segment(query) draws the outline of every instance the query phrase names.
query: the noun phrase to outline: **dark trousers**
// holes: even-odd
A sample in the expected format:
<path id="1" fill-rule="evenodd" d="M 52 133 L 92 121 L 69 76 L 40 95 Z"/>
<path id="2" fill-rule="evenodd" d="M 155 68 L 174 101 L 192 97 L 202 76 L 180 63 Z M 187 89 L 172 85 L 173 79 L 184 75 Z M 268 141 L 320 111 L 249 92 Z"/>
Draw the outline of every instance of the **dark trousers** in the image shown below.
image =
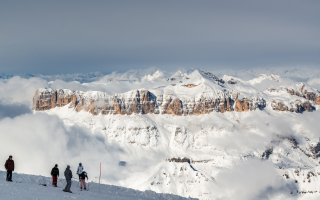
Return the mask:
<path id="1" fill-rule="evenodd" d="M 66 186 L 64 190 L 67 192 L 69 192 L 71 187 L 71 180 L 66 180 L 67 183 Z"/>
<path id="2" fill-rule="evenodd" d="M 57 176 L 52 176 L 52 184 L 53 186 L 57 186 Z"/>
<path id="3" fill-rule="evenodd" d="M 11 170 L 7 170 L 7 179 L 8 181 L 12 181 L 12 171 Z"/>

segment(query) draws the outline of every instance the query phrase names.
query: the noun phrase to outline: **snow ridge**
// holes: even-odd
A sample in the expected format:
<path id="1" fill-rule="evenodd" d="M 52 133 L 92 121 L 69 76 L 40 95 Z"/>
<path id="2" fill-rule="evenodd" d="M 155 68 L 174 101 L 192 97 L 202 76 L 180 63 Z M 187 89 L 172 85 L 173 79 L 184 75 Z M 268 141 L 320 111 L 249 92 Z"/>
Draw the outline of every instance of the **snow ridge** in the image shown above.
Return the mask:
<path id="1" fill-rule="evenodd" d="M 66 186 L 65 179 L 58 178 L 58 187 L 54 189 L 51 185 L 53 179 L 50 177 L 39 176 L 24 174 L 13 173 L 13 182 L 5 182 L 6 172 L 0 171 L 2 190 L 0 194 L 0 198 L 3 199 L 27 200 L 32 199 L 60 199 L 64 198 L 71 199 L 110 199 L 119 200 L 126 199 L 157 200 L 161 200 L 166 199 L 173 200 L 194 199 L 192 198 L 184 198 L 180 196 L 169 194 L 160 194 L 149 190 L 144 192 L 122 187 L 102 184 L 91 182 L 87 183 L 87 188 L 90 191 L 80 191 L 78 182 L 76 179 L 72 180 L 72 186 L 71 188 L 72 194 L 66 193 L 61 190 Z M 18 190 L 19 192 L 15 191 Z"/>

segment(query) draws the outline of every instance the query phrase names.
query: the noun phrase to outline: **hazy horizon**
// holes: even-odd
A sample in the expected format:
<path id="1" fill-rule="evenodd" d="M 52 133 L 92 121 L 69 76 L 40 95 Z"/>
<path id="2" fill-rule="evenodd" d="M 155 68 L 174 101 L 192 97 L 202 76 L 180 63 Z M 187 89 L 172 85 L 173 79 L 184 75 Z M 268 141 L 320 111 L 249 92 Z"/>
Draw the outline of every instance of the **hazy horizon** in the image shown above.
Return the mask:
<path id="1" fill-rule="evenodd" d="M 33 74 L 37 73 L 46 74 L 99 72 L 108 73 L 115 71 L 124 72 L 130 69 L 145 69 L 151 67 L 156 67 L 165 70 L 175 70 L 179 68 L 200 68 L 207 71 L 224 69 L 228 68 L 234 70 L 261 67 L 296 66 L 320 66 L 320 29 L 318 25 L 320 2 L 311 0 L 302 2 L 297 0 L 273 1 L 268 2 L 245 0 L 240 2 L 235 0 L 219 1 L 147 1 L 143 0 L 135 1 L 96 1 L 92 2 L 84 1 L 46 1 L 33 0 L 29 1 L 3 1 L 0 8 L 0 46 L 0 73 L 12 74 L 23 73 Z"/>

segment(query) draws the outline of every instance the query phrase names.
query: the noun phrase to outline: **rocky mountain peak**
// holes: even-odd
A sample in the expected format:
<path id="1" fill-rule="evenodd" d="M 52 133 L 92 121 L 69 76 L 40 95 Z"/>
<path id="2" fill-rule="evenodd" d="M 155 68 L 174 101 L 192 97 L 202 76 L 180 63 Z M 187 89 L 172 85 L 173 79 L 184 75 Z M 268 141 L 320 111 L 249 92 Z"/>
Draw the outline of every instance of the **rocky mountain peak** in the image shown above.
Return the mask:
<path id="1" fill-rule="evenodd" d="M 311 111 L 315 110 L 315 105 L 320 105 L 320 95 L 318 91 L 303 83 L 299 83 L 288 86 L 283 86 L 276 88 L 269 89 L 264 92 L 254 88 L 254 83 L 267 78 L 276 82 L 280 80 L 280 77 L 274 75 L 268 76 L 262 74 L 256 79 L 250 81 L 246 81 L 226 75 L 221 79 L 209 72 L 202 71 L 198 69 L 189 74 L 183 74 L 179 71 L 169 79 L 167 86 L 147 90 L 143 89 L 129 91 L 125 93 L 110 95 L 106 93 L 97 91 L 90 91 L 86 92 L 63 89 L 54 90 L 49 88 L 37 90 L 34 97 L 33 110 L 48 110 L 54 108 L 68 105 L 78 111 L 84 110 L 95 115 L 100 114 L 131 114 L 135 113 L 148 114 L 191 115 L 196 115 L 207 114 L 213 112 L 221 112 L 221 113 L 233 111 L 240 112 L 253 111 L 257 109 L 264 109 L 267 105 L 276 111 L 288 111 L 300 113 L 304 111 Z M 152 76 L 145 78 L 145 82 L 152 81 L 154 77 L 159 78 L 164 75 L 159 71 L 156 71 Z"/>

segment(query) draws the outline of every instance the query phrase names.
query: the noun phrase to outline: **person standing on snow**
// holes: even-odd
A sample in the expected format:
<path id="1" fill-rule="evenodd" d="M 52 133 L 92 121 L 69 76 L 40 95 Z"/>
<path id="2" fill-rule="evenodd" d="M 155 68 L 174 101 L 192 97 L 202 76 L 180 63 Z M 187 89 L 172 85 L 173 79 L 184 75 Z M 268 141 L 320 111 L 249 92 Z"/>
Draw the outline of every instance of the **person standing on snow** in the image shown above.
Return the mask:
<path id="1" fill-rule="evenodd" d="M 84 167 L 83 168 L 82 163 L 79 163 L 79 165 L 77 169 L 77 173 L 79 176 L 79 181 L 80 179 L 80 175 L 82 174 Z"/>
<path id="2" fill-rule="evenodd" d="M 51 171 L 52 179 L 52 185 L 53 187 L 57 187 L 57 178 L 59 175 L 59 171 L 58 166 L 56 163 L 54 169 L 53 167 Z"/>
<path id="3" fill-rule="evenodd" d="M 71 184 L 71 180 L 73 176 L 72 175 L 72 170 L 71 172 L 70 167 L 68 164 L 67 167 L 64 173 L 67 184 L 64 190 L 62 191 L 67 192 L 73 193 L 72 192 L 71 190 L 70 192 Z"/>
<path id="4" fill-rule="evenodd" d="M 85 179 L 86 177 L 88 181 L 88 177 L 86 172 L 84 170 L 80 175 L 80 190 L 81 188 L 81 191 L 83 186 L 85 191 L 86 189 Z"/>
<path id="5" fill-rule="evenodd" d="M 7 171 L 7 176 L 6 181 L 8 181 L 12 182 L 12 171 L 14 171 L 14 166 L 15 168 L 14 163 L 13 159 L 12 161 L 12 156 L 10 155 L 4 166 L 5 166 L 5 167 Z"/>

